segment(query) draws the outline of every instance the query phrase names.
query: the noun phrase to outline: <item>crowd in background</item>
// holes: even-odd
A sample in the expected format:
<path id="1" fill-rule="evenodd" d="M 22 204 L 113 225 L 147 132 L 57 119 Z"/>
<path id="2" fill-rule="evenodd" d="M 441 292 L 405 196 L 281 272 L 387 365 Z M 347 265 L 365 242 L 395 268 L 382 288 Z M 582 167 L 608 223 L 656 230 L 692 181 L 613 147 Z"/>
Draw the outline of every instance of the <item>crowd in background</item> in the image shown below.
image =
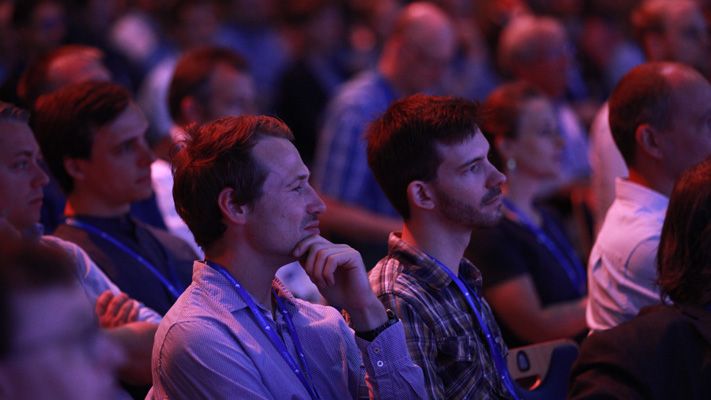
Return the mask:
<path id="1" fill-rule="evenodd" d="M 383 189 L 383 170 L 376 180 L 364 138 L 367 128 L 395 101 L 417 93 L 457 97 L 481 103 L 478 125 L 489 143 L 489 160 L 503 174 L 504 216 L 498 224 L 476 226 L 464 255 L 483 273 L 483 291 L 509 348 L 566 337 L 582 343 L 589 331 L 603 331 L 635 316 L 642 306 L 660 302 L 655 269 L 645 271 L 645 284 L 630 281 L 637 296 L 620 293 L 632 307 L 613 313 L 605 299 L 618 293 L 606 285 L 616 280 L 592 271 L 606 262 L 603 248 L 613 228 L 602 228 L 606 213 L 615 198 L 615 178 L 654 172 L 634 163 L 624 148 L 618 151 L 611 134 L 610 97 L 625 74 L 648 61 L 673 61 L 695 69 L 676 71 L 696 87 L 711 75 L 711 1 L 699 0 L 432 0 L 429 5 L 406 9 L 407 0 L 0 0 L 0 100 L 30 110 L 29 122 L 43 155 L 44 202 L 41 219 L 45 232 L 80 245 L 109 278 L 100 276 L 101 289 L 115 285 L 163 316 L 190 282 L 191 260 L 204 258 L 203 250 L 175 208 L 171 163 L 177 145 L 193 127 L 229 115 L 273 115 L 293 131 L 293 143 L 312 174 L 310 179 L 326 207 L 319 211 L 323 236 L 358 249 L 368 270 L 387 254 L 388 234 L 399 231 L 407 217 Z M 150 172 L 141 193 L 124 193 L 123 186 L 106 184 L 113 176 L 109 166 L 84 181 L 93 169 L 65 163 L 67 158 L 82 159 L 82 132 L 105 126 L 132 134 L 136 171 Z M 112 244 L 96 245 L 92 225 L 126 242 L 135 242 L 140 255 L 164 261 L 175 289 L 166 294 L 149 284 L 152 274 L 132 275 L 121 269 L 141 258 Z M 669 197 L 672 183 L 686 168 L 709 155 L 698 145 L 698 154 L 681 155 L 679 149 L 656 175 L 670 179 L 652 189 Z M 320 304 L 326 301 L 294 262 L 281 270 L 279 276 L 298 297 Z M 105 222 L 100 203 L 111 204 L 114 195 L 124 202 L 111 211 L 130 209 L 130 217 Z M 145 380 L 139 380 L 133 396 L 145 396 Z M 675 105 L 691 113 L 694 107 L 675 97 Z M 116 162 L 113 172 L 117 177 L 130 168 Z M 636 73 L 655 75 L 661 64 Z M 667 207 L 659 207 L 659 230 Z M 97 152 L 93 137 L 85 152 Z M 13 252 L 25 254 L 28 250 L 20 244 Z M 650 252 L 656 256 L 658 232 Z M 107 150 L 102 156 L 109 160 L 116 155 Z"/>

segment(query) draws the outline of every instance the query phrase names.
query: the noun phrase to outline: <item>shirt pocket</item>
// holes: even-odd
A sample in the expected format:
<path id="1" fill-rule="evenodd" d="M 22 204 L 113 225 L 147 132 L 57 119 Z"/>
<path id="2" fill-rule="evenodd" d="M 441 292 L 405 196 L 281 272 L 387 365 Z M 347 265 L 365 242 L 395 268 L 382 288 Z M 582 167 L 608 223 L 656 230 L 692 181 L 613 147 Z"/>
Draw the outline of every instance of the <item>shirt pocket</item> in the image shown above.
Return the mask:
<path id="1" fill-rule="evenodd" d="M 476 361 L 479 357 L 478 352 L 478 343 L 476 339 L 473 335 L 462 335 L 458 336 L 452 336 L 441 338 L 437 340 L 438 356 L 441 362 L 448 363 L 458 363 L 456 362 L 468 363 Z"/>

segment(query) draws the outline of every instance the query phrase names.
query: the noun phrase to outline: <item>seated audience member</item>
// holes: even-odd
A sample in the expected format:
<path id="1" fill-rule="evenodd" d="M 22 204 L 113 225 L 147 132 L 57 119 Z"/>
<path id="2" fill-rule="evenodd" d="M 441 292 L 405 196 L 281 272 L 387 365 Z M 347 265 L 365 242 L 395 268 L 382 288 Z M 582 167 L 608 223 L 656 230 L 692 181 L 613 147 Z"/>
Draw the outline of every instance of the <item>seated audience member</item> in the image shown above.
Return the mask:
<path id="1" fill-rule="evenodd" d="M 130 203 L 150 197 L 152 191 L 150 165 L 154 158 L 145 140 L 147 122 L 125 89 L 109 82 L 86 82 L 68 86 L 39 98 L 32 119 L 32 124 L 47 164 L 67 195 L 65 211 L 68 220 L 55 231 L 56 236 L 75 243 L 84 249 L 104 272 L 127 294 L 162 314 L 166 312 L 191 280 L 191 265 L 196 255 L 185 242 L 165 232 L 145 225 L 128 215 Z"/>
<path id="2" fill-rule="evenodd" d="M 256 103 L 254 83 L 246 62 L 237 52 L 226 48 L 211 46 L 204 46 L 185 52 L 178 61 L 169 87 L 168 106 L 171 117 L 177 124 L 171 132 L 171 136 L 156 148 L 157 154 L 164 154 L 151 165 L 153 185 L 161 212 L 170 232 L 184 239 L 202 256 L 203 254 L 188 227 L 176 211 L 173 196 L 173 176 L 167 151 L 184 137 L 184 129 L 193 124 L 203 124 L 224 116 L 250 115 L 256 113 Z M 317 302 L 322 301 L 318 290 L 308 278 L 299 265 L 291 265 L 279 271 L 278 276 L 291 292 L 298 297 Z"/>
<path id="3" fill-rule="evenodd" d="M 436 88 L 440 83 L 454 54 L 456 41 L 455 32 L 450 20 L 440 8 L 430 3 L 414 2 L 401 10 L 385 43 L 376 67 L 363 72 L 341 86 L 330 102 L 324 114 L 323 127 L 319 135 L 314 164 L 314 177 L 317 187 L 324 195 L 329 208 L 323 219 L 324 228 L 331 234 L 348 239 L 362 253 L 365 260 L 374 263 L 386 253 L 384 242 L 389 232 L 400 226 L 401 221 L 377 183 L 367 165 L 366 144 L 363 137 L 369 123 L 385 110 L 392 101 L 404 96 Z"/>
<path id="4" fill-rule="evenodd" d="M 401 324 L 391 312 L 387 312 L 369 288 L 364 266 L 358 253 L 348 246 L 332 244 L 319 235 L 318 218 L 325 206 L 308 182 L 309 172 L 291 141 L 293 137 L 288 127 L 276 118 L 261 116 L 224 117 L 189 131 L 187 140 L 175 158 L 175 200 L 178 211 L 207 255 L 205 261 L 195 261 L 193 282 L 167 314 L 158 329 L 153 355 L 153 394 L 155 398 L 187 399 L 204 398 L 312 398 L 332 399 L 369 397 L 399 399 L 424 397 L 422 373 L 408 356 Z M 278 267 L 298 259 L 329 302 L 348 311 L 355 336 L 336 309 L 295 299 L 274 277 Z"/>
<path id="5" fill-rule="evenodd" d="M 75 280 L 73 261 L 63 250 L 48 243 L 22 239 L 18 236 L 10 236 L 9 232 L 3 229 L 0 242 L 0 359 L 0 399 L 69 400 L 119 399 L 121 394 L 115 380 L 115 373 L 122 357 L 121 351 L 97 327 L 82 289 Z"/>
<path id="6" fill-rule="evenodd" d="M 590 255 L 588 265 L 589 298 L 586 313 L 587 326 L 592 330 L 608 329 L 636 316 L 641 307 L 659 303 L 659 292 L 656 282 L 656 257 L 660 233 L 673 184 L 683 170 L 711 155 L 711 84 L 692 68 L 678 63 L 654 62 L 640 65 L 626 74 L 614 90 L 609 102 L 609 121 L 614 140 L 629 170 L 629 178 L 616 178 L 615 199 L 607 213 Z"/>
<path id="7" fill-rule="evenodd" d="M 711 206 L 711 157 L 681 174 L 672 192 L 661 235 L 657 260 L 658 278 L 663 304 L 643 309 L 637 317 L 610 330 L 593 334 L 584 342 L 579 359 L 572 372 L 572 384 L 569 394 L 571 399 L 607 398 L 636 399 L 708 399 L 711 389 Z"/>
<path id="8" fill-rule="evenodd" d="M 588 149 L 587 134 L 579 118 L 566 98 L 570 84 L 569 77 L 577 73 L 573 60 L 568 36 L 562 23 L 551 17 L 525 16 L 515 18 L 508 23 L 501 33 L 498 48 L 499 63 L 502 69 L 507 72 L 515 79 L 531 83 L 544 92 L 552 101 L 554 113 L 564 142 L 561 158 L 561 171 L 557 185 L 549 184 L 549 188 L 556 189 L 564 185 L 586 180 L 590 172 L 590 168 L 587 157 Z"/>
<path id="9" fill-rule="evenodd" d="M 457 98 L 414 95 L 393 103 L 384 114 L 371 125 L 368 132 L 368 161 L 375 177 L 404 221 L 403 232 L 390 234 L 388 255 L 377 264 L 369 275 L 371 286 L 384 305 L 394 311 L 403 323 L 411 357 L 424 371 L 428 398 L 432 399 L 459 398 L 517 398 L 516 389 L 505 363 L 507 348 L 490 308 L 481 295 L 482 278 L 478 269 L 463 257 L 474 227 L 495 225 L 501 215 L 501 187 L 506 178 L 488 161 L 489 144 L 477 126 L 477 106 L 472 102 Z"/>
<path id="10" fill-rule="evenodd" d="M 691 0 L 645 0 L 640 2 L 631 14 L 631 24 L 638 42 L 644 51 L 647 61 L 674 61 L 693 67 L 704 76 L 709 77 L 710 60 L 708 55 L 711 43 L 708 32 L 708 25 L 704 18 L 704 14 L 699 2 Z M 609 126 L 608 106 L 606 102 L 598 112 L 590 129 L 590 149 L 589 156 L 591 167 L 591 186 L 594 203 L 593 210 L 597 231 L 614 198 L 615 178 L 628 176 L 628 171 L 622 156 L 615 145 Z"/>
<path id="11" fill-rule="evenodd" d="M 494 227 L 483 227 L 474 229 L 471 242 L 465 254 L 481 271 L 484 277 L 484 295 L 494 311 L 508 346 L 519 346 L 558 338 L 573 337 L 585 332 L 586 277 L 584 267 L 566 234 L 562 224 L 551 211 L 539 205 L 541 186 L 557 179 L 560 173 L 563 141 L 559 133 L 553 108 L 545 96 L 530 84 L 519 82 L 504 85 L 496 89 L 485 102 L 481 128 L 493 145 L 492 160 L 497 167 L 506 172 L 507 180 L 504 186 L 503 217 Z"/>
<path id="12" fill-rule="evenodd" d="M 150 353 L 156 328 L 160 318 L 154 311 L 129 298 L 116 287 L 78 246 L 53 236 L 40 236 L 42 227 L 38 227 L 39 216 L 43 198 L 41 187 L 47 183 L 48 178 L 38 164 L 40 156 L 39 149 L 32 132 L 27 123 L 27 113 L 9 104 L 0 102 L 0 222 L 27 239 L 38 239 L 41 243 L 61 248 L 71 260 L 75 268 L 74 274 L 85 295 L 85 299 L 96 312 L 100 326 L 119 343 L 128 356 L 125 364 L 121 366 L 121 379 L 128 383 L 142 385 L 150 383 Z"/>
<path id="13" fill-rule="evenodd" d="M 176 212 L 172 193 L 173 179 L 170 163 L 170 155 L 175 143 L 181 139 L 184 134 L 183 128 L 195 123 L 202 124 L 223 116 L 249 114 L 255 113 L 255 102 L 254 83 L 247 69 L 246 61 L 234 51 L 224 48 L 207 46 L 188 51 L 178 60 L 170 84 L 167 104 L 172 119 L 178 124 L 171 129 L 171 134 L 161 139 L 154 147 L 159 158 L 154 161 L 151 167 L 152 171 L 153 188 L 156 193 L 158 206 L 169 231 L 192 245 L 197 252 L 201 253 L 189 229 Z"/>
<path id="14" fill-rule="evenodd" d="M 47 94 L 67 85 L 77 83 L 89 81 L 112 81 L 112 74 L 103 63 L 103 52 L 95 47 L 73 44 L 61 46 L 33 61 L 23 73 L 17 88 L 18 94 L 30 109 L 34 108 L 35 101 L 42 95 Z M 50 182 L 45 186 L 44 191 L 45 196 L 42 208 L 41 221 L 46 233 L 52 233 L 64 220 L 64 209 L 67 201 L 57 181 L 50 175 Z M 155 197 L 151 197 L 131 205 L 131 214 L 142 221 L 161 228 L 166 228 L 158 209 Z"/>

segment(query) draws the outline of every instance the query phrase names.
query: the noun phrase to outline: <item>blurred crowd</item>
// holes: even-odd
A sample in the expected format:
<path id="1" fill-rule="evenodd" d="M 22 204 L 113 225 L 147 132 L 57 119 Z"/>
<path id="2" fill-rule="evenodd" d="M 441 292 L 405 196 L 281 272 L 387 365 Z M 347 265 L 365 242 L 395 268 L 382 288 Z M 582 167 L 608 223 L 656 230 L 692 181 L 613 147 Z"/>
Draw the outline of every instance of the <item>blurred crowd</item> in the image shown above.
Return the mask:
<path id="1" fill-rule="evenodd" d="M 589 332 L 605 331 L 635 317 L 641 308 L 658 303 L 670 293 L 659 289 L 656 260 L 659 237 L 672 187 L 683 171 L 709 157 L 708 79 L 711 74 L 711 0 L 438 0 L 418 2 L 391 0 L 0 0 L 0 105 L 8 142 L 24 144 L 33 159 L 33 177 L 24 177 L 35 208 L 14 212 L 17 181 L 2 181 L 0 223 L 7 219 L 22 236 L 54 235 L 81 263 L 89 297 L 104 329 L 113 328 L 108 320 L 140 324 L 124 343 L 141 343 L 143 362 L 121 378 L 133 397 L 142 398 L 154 378 L 146 368 L 157 323 L 190 284 L 193 260 L 204 260 L 211 233 L 201 230 L 210 211 L 191 215 L 176 205 L 175 196 L 189 197 L 186 186 L 174 188 L 176 165 L 199 168 L 175 155 L 196 132 L 215 136 L 214 145 L 226 145 L 216 132 L 228 117 L 263 115 L 291 140 L 308 170 L 298 178 L 313 186 L 318 202 L 315 227 L 326 239 L 355 247 L 369 271 L 401 241 L 397 232 L 412 223 L 407 206 L 394 199 L 398 179 L 410 179 L 410 166 L 394 163 L 415 140 L 379 157 L 377 140 L 365 135 L 393 122 L 385 111 L 393 104 L 438 101 L 416 95 L 454 96 L 473 108 L 494 168 L 491 197 L 502 197 L 502 219 L 489 224 L 470 221 L 458 214 L 486 207 L 487 196 L 474 206 L 441 198 L 443 232 L 464 229 L 469 244 L 460 249 L 484 276 L 481 290 L 501 330 L 502 340 L 511 347 L 565 338 L 582 342 Z M 294 295 L 314 303 L 328 303 L 295 261 L 277 275 Z M 54 257 L 52 247 L 34 247 L 18 242 L 4 249 L 14 267 L 35 250 L 43 262 Z M 452 156 L 435 147 L 411 153 L 436 166 Z M 215 162 L 206 146 L 189 156 L 206 164 Z M 437 124 L 437 111 L 426 110 L 403 119 L 433 115 L 433 131 L 449 129 Z M 276 221 L 282 208 L 295 205 L 286 203 L 271 210 Z M 251 162 L 249 151 L 229 156 Z M 50 285 L 61 286 L 69 279 L 58 275 Z M 674 133 L 656 143 L 657 131 Z M 445 392 L 431 385 L 433 399 Z M 235 196 L 250 196 L 235 188 Z"/>

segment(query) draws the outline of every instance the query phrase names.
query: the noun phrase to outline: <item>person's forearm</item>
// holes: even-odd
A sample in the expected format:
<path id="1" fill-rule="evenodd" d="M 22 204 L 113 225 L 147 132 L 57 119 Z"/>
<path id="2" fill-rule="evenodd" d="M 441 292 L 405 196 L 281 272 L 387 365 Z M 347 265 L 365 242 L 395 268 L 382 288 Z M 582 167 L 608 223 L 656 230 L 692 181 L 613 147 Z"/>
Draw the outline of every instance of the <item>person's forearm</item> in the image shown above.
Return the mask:
<path id="1" fill-rule="evenodd" d="M 372 295 L 372 300 L 368 300 L 362 305 L 355 307 L 348 307 L 346 308 L 351 320 L 351 327 L 357 332 L 363 332 L 372 330 L 383 325 L 388 321 L 388 317 L 385 308 L 375 295 Z"/>
<path id="2" fill-rule="evenodd" d="M 122 380 L 128 383 L 136 385 L 150 384 L 152 380 L 151 373 L 151 356 L 155 333 L 158 325 L 154 323 L 146 322 L 132 322 L 116 328 L 106 329 L 107 335 L 117 343 L 124 352 L 125 356 L 125 362 L 119 369 L 119 375 Z"/>

